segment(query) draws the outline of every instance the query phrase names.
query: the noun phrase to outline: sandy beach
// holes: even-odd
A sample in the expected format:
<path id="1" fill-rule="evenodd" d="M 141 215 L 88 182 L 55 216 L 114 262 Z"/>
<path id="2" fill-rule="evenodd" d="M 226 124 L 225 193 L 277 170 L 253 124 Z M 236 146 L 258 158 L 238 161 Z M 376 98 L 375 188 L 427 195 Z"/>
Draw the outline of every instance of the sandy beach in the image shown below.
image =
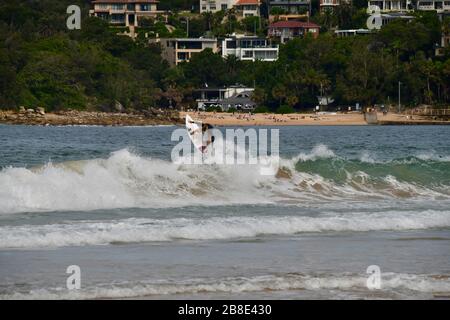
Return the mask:
<path id="1" fill-rule="evenodd" d="M 327 126 L 352 125 L 358 126 L 367 124 L 362 113 L 332 113 L 302 114 L 298 113 L 292 114 L 277 114 L 269 113 L 260 114 L 224 113 L 202 112 L 180 112 L 180 117 L 184 118 L 187 113 L 194 119 L 198 120 L 219 126 L 263 126 L 308 125 L 323 125 Z M 378 123 L 383 125 L 396 124 L 446 124 L 450 123 L 449 121 L 434 120 L 424 117 L 390 113 L 386 115 L 382 113 L 378 113 Z"/>
<path id="2" fill-rule="evenodd" d="M 213 125 L 226 126 L 245 126 L 249 125 L 251 126 L 290 125 L 367 125 L 367 124 L 362 113 L 349 113 L 345 114 L 341 113 L 317 114 L 262 114 L 251 114 L 253 115 L 238 113 L 234 114 L 230 113 L 194 112 L 181 112 L 180 115 L 183 119 L 187 113 L 194 119 L 203 121 Z"/>

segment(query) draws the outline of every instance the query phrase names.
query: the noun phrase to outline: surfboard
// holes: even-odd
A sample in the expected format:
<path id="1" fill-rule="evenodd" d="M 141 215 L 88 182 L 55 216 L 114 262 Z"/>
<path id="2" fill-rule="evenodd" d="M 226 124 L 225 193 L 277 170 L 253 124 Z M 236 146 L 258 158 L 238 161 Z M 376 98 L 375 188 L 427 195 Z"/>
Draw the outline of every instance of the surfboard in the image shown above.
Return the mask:
<path id="1" fill-rule="evenodd" d="M 194 122 L 192 118 L 188 115 L 186 115 L 186 128 L 188 132 L 189 137 L 193 144 L 200 152 L 204 153 L 206 152 L 206 148 L 203 144 L 203 137 L 201 129 L 201 126 L 196 122 Z"/>

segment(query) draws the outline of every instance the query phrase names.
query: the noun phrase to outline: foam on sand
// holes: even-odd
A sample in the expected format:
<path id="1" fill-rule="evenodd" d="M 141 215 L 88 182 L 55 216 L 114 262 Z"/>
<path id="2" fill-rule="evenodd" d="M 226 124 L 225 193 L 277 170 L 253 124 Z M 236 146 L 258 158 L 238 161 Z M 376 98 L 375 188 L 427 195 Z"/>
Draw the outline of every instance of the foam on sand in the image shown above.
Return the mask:
<path id="1" fill-rule="evenodd" d="M 65 288 L 38 289 L 25 292 L 18 292 L 0 295 L 0 299 L 82 299 L 129 298 L 158 296 L 165 295 L 211 293 L 237 293 L 272 291 L 271 296 L 277 291 L 298 290 L 318 291 L 323 290 L 338 290 L 351 296 L 357 294 L 361 296 L 373 296 L 374 292 L 369 290 L 366 285 L 367 275 L 351 274 L 330 275 L 326 274 L 293 274 L 267 275 L 248 277 L 233 277 L 218 279 L 197 278 L 184 280 L 143 280 L 138 283 L 129 282 L 117 283 L 113 285 L 100 285 L 70 291 Z M 381 278 L 381 287 L 377 294 L 388 293 L 388 299 L 395 295 L 395 298 L 408 298 L 412 292 L 431 295 L 435 293 L 440 294 L 450 294 L 450 276 L 436 275 L 419 275 L 392 273 L 382 273 Z M 347 296 L 341 295 L 342 299 Z"/>

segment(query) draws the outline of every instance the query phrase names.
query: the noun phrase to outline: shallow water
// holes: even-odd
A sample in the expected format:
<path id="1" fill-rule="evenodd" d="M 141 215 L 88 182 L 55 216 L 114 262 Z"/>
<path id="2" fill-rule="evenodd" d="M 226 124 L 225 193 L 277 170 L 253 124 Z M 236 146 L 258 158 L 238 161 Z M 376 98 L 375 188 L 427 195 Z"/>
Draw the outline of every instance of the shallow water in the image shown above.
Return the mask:
<path id="1" fill-rule="evenodd" d="M 280 127 L 281 176 L 261 176 L 259 165 L 178 165 L 170 162 L 170 152 L 177 142 L 169 141 L 174 127 L 37 127 L 0 125 L 0 298 L 171 298 L 264 298 L 371 298 L 392 299 L 445 297 L 450 295 L 450 150 L 448 126 L 367 127 Z M 82 289 L 75 291 L 66 290 L 66 267 L 79 264 L 82 275 Z M 366 268 L 375 264 L 381 269 L 381 290 L 368 290 Z"/>

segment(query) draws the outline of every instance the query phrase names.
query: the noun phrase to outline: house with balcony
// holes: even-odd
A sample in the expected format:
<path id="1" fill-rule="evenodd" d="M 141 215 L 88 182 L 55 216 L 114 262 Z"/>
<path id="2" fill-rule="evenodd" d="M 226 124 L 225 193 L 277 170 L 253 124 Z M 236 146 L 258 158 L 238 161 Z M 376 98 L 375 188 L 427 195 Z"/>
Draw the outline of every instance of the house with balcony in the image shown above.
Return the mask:
<path id="1" fill-rule="evenodd" d="M 450 12 L 450 1 L 448 0 L 417 0 L 416 8 L 419 10 L 430 11 L 435 11 L 438 13 Z"/>
<path id="2" fill-rule="evenodd" d="M 223 38 L 221 50 L 222 52 L 222 57 L 225 58 L 231 55 L 236 56 L 239 60 L 250 61 L 254 61 L 258 60 L 265 61 L 275 61 L 278 59 L 279 49 L 279 45 L 273 45 L 266 39 L 255 36 L 239 35 L 233 35 L 224 39 Z"/>
<path id="3" fill-rule="evenodd" d="M 310 5 L 310 0 L 297 0 L 293 1 L 289 0 L 269 0 L 269 21 L 271 22 L 277 20 L 296 20 L 304 18 L 309 15 Z"/>
<path id="4" fill-rule="evenodd" d="M 238 111 L 252 111 L 256 108 L 256 104 L 252 99 L 254 88 L 237 84 L 230 86 L 214 88 L 206 86 L 200 89 L 194 90 L 194 96 L 196 99 L 198 110 L 205 110 L 210 107 L 219 108 L 223 111 L 227 111 L 232 108 L 236 109 Z"/>
<path id="5" fill-rule="evenodd" d="M 159 43 L 161 47 L 161 55 L 171 66 L 175 66 L 183 62 L 187 62 L 191 59 L 193 55 L 202 51 L 208 48 L 212 50 L 212 52 L 217 53 L 218 51 L 217 39 L 205 38 L 199 37 L 201 38 L 165 38 L 149 39 L 150 43 Z"/>
<path id="6" fill-rule="evenodd" d="M 112 25 L 117 26 L 124 26 L 133 28 L 139 26 L 139 20 L 148 17 L 155 17 L 159 14 L 164 13 L 163 11 L 157 11 L 157 3 L 160 1 L 154 0 L 92 0 L 93 8 L 90 12 L 90 15 L 101 18 L 107 21 Z"/>
<path id="7" fill-rule="evenodd" d="M 413 9 L 412 3 L 411 0 L 369 0 L 368 2 L 368 6 L 377 6 L 379 7 L 381 12 L 400 12 L 409 11 Z"/>
<path id="8" fill-rule="evenodd" d="M 294 38 L 299 37 L 303 37 L 307 34 L 311 34 L 316 39 L 319 35 L 320 26 L 316 24 L 311 22 L 293 21 L 278 21 L 270 24 L 268 28 L 268 37 L 273 38 L 279 39 L 280 43 L 284 43 Z"/>
<path id="9" fill-rule="evenodd" d="M 239 0 L 200 0 L 200 13 L 208 12 L 212 12 L 225 11 L 233 8 L 233 7 L 236 3 Z"/>
<path id="10" fill-rule="evenodd" d="M 244 18 L 252 16 L 260 16 L 260 9 L 261 1 L 259 0 L 238 0 L 234 5 L 234 7 L 239 15 Z"/>

